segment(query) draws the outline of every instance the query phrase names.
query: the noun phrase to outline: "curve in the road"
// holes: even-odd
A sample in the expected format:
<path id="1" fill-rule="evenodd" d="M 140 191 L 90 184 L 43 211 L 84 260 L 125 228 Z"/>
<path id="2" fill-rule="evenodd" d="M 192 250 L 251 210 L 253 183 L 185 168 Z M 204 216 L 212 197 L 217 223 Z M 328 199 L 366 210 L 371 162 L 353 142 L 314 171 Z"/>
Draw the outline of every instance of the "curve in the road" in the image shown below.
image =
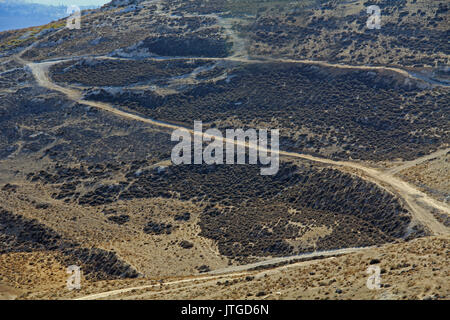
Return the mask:
<path id="1" fill-rule="evenodd" d="M 437 201 L 391 173 L 366 166 L 356 162 L 344 161 L 337 161 L 299 153 L 283 151 L 279 151 L 279 155 L 283 156 L 306 159 L 317 162 L 355 169 L 361 172 L 382 187 L 396 194 L 405 201 L 415 219 L 429 228 L 430 231 L 436 235 L 448 234 L 450 229 L 443 225 L 434 217 L 429 208 L 431 207 L 450 215 L 450 209 L 447 204 Z M 53 62 L 35 63 L 27 63 L 37 81 L 40 85 L 49 89 L 59 91 L 78 103 L 104 110 L 122 117 L 173 130 L 180 129 L 185 130 L 194 135 L 203 135 L 203 132 L 194 132 L 194 130 L 177 125 L 151 119 L 147 118 L 118 109 L 107 103 L 83 100 L 80 92 L 74 89 L 58 85 L 52 82 L 48 75 L 48 67 L 60 61 L 51 61 Z M 243 144 L 240 142 L 221 137 L 211 137 L 225 143 Z M 250 148 L 255 148 L 261 151 L 271 151 L 260 147 L 246 143 L 243 145 Z"/>
<path id="2" fill-rule="evenodd" d="M 322 163 L 354 169 L 363 173 L 363 177 L 398 195 L 408 206 L 413 217 L 418 221 L 426 226 L 436 235 L 449 234 L 449 229 L 436 220 L 429 208 L 434 208 L 450 215 L 450 207 L 430 197 L 394 175 L 397 172 L 418 163 L 419 159 L 411 161 L 391 170 L 382 171 L 359 163 L 347 161 L 336 161 L 304 154 L 280 151 L 278 155 L 290 157 L 300 158 Z M 117 115 L 126 118 L 169 129 L 183 129 L 188 131 L 192 134 L 197 134 L 193 130 L 176 125 L 143 117 L 120 110 L 107 103 L 83 100 L 81 92 L 73 89 L 56 84 L 48 77 L 48 68 L 52 65 L 75 58 L 58 59 L 37 63 L 32 63 L 21 58 L 22 54 L 34 46 L 35 43 L 14 57 L 18 62 L 29 67 L 38 83 L 43 87 L 63 93 L 70 99 L 78 103 L 94 107 Z M 397 68 L 377 66 L 357 66 L 327 63 L 322 61 L 286 59 L 256 58 L 252 60 L 243 54 L 243 43 L 234 35 L 234 47 L 240 49 L 233 56 L 225 58 L 183 57 L 155 57 L 154 60 L 171 60 L 182 59 L 205 60 L 219 60 L 249 63 L 266 63 L 270 62 L 299 63 L 317 65 L 328 67 L 365 70 L 385 70 L 395 72 L 406 77 L 424 81 L 434 86 L 444 86 L 448 88 L 448 84 L 437 83 L 421 76 L 417 76 L 407 71 Z M 271 259 L 249 265 L 233 267 L 213 271 L 213 275 L 167 282 L 166 285 L 221 278 L 220 274 L 227 274 L 222 277 L 238 276 L 248 274 L 240 272 L 255 267 L 273 264 L 278 262 L 291 261 L 297 257 L 284 257 Z M 153 288 L 160 284 L 151 285 L 115 290 L 91 295 L 79 298 L 81 300 L 100 299 L 141 289 Z M 329 255 L 338 254 L 336 251 L 347 253 L 366 248 L 349 248 L 330 251 Z M 231 31 L 228 22 L 221 25 Z M 107 59 L 121 59 L 112 57 L 96 57 Z M 447 152 L 449 149 L 437 151 L 439 154 Z M 227 141 L 227 139 L 219 137 L 213 137 L 219 140 Z M 318 254 L 325 255 L 321 253 L 312 253 L 311 257 Z M 246 147 L 256 147 L 247 144 Z M 305 255 L 299 257 L 305 258 Z"/>

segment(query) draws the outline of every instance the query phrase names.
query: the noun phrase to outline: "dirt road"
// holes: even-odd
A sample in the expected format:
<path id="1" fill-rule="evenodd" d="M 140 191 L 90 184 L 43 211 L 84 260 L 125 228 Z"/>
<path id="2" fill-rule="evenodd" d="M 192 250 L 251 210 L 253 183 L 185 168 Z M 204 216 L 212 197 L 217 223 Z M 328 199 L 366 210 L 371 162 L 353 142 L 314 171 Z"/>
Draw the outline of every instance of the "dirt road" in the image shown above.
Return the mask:
<path id="1" fill-rule="evenodd" d="M 215 275 L 226 274 L 240 272 L 248 271 L 248 270 L 260 267 L 268 267 L 275 264 L 281 263 L 285 263 L 293 262 L 299 259 L 311 259 L 319 257 L 329 257 L 344 254 L 352 253 L 372 248 L 374 247 L 364 247 L 360 248 L 347 248 L 331 250 L 321 251 L 291 256 L 285 257 L 279 257 L 267 259 L 259 262 L 243 265 L 231 266 L 221 269 L 214 270 L 209 272 L 208 274 Z"/>
<path id="2" fill-rule="evenodd" d="M 293 262 L 298 259 L 311 259 L 315 257 L 332 257 L 338 255 L 352 253 L 372 248 L 374 247 L 367 247 L 363 248 L 350 248 L 331 250 L 286 257 L 271 258 L 260 262 L 237 266 L 232 266 L 222 269 L 215 270 L 210 272 L 206 275 L 204 275 L 163 283 L 164 286 L 169 286 L 177 284 L 191 283 L 201 281 L 202 285 L 206 281 L 237 277 L 242 276 L 246 276 L 250 274 L 261 273 L 261 271 L 249 271 L 253 268 L 267 266 L 283 262 Z M 89 295 L 77 298 L 74 300 L 90 300 L 101 299 L 128 293 L 133 291 L 150 289 L 160 287 L 161 283 L 148 285 L 131 287 L 127 288 L 108 291 Z M 310 261 L 303 261 L 290 264 L 290 266 L 295 266 L 307 263 Z M 281 266 L 269 269 L 273 271 L 277 269 L 284 268 L 287 266 Z M 155 292 L 156 295 L 161 292 Z"/>
<path id="3" fill-rule="evenodd" d="M 154 284 L 141 286 L 131 287 L 127 288 L 108 291 L 90 295 L 74 299 L 75 300 L 93 300 L 105 298 L 112 296 L 126 293 L 131 292 L 135 290 L 140 290 L 149 289 L 161 286 L 159 282 L 158 284 Z M 163 285 L 168 286 L 170 285 L 186 283 L 198 281 L 203 281 L 220 279 L 226 277 L 238 276 L 242 275 L 246 275 L 248 273 L 236 273 L 232 274 L 229 274 L 221 276 L 202 276 L 185 279 L 178 280 L 169 282 L 164 282 Z"/>
<path id="4" fill-rule="evenodd" d="M 343 161 L 336 161 L 329 159 L 317 157 L 305 154 L 283 151 L 279 151 L 279 156 L 283 156 L 306 159 L 317 162 L 355 169 L 362 173 L 362 177 L 368 179 L 395 194 L 405 201 L 411 212 L 414 219 L 429 228 L 432 233 L 436 235 L 443 235 L 449 233 L 449 229 L 436 220 L 431 212 L 430 208 L 436 209 L 450 215 L 450 210 L 449 206 L 432 198 L 399 178 L 395 177 L 393 173 L 373 168 L 357 162 Z M 204 133 L 199 132 L 195 132 L 191 129 L 177 125 L 155 120 L 126 112 L 118 109 L 107 103 L 83 100 L 80 92 L 74 88 L 63 87 L 52 82 L 48 75 L 48 69 L 50 65 L 58 63 L 60 61 L 51 61 L 53 62 L 35 63 L 27 63 L 39 85 L 52 90 L 58 91 L 66 95 L 71 99 L 79 103 L 100 109 L 117 115 L 126 118 L 146 123 L 151 125 L 173 130 L 180 129 L 185 130 L 194 135 L 201 135 Z M 208 136 L 224 143 L 243 144 L 236 141 L 227 139 L 222 137 Z M 260 151 L 271 151 L 263 148 L 245 143 L 246 147 L 258 149 Z"/>
<path id="5" fill-rule="evenodd" d="M 411 161 L 407 161 L 398 166 L 391 169 L 388 171 L 392 174 L 394 174 L 409 168 L 420 164 L 433 159 L 438 158 L 445 155 L 450 152 L 450 148 L 445 148 L 447 149 L 442 149 L 428 155 L 415 159 Z"/>
<path id="6" fill-rule="evenodd" d="M 356 170 L 361 177 L 377 184 L 381 187 L 395 194 L 405 202 L 414 220 L 426 226 L 434 235 L 449 235 L 449 229 L 436 220 L 431 211 L 432 209 L 439 210 L 450 216 L 450 207 L 444 203 L 437 201 L 396 176 L 395 173 L 438 155 L 444 154 L 450 150 L 446 149 L 431 155 L 410 161 L 390 170 L 377 169 L 361 163 L 348 161 L 336 161 L 304 154 L 284 151 L 279 151 L 279 156 L 298 158 Z M 58 85 L 49 78 L 48 71 L 50 66 L 68 60 L 69 58 L 37 63 L 27 62 L 17 55 L 16 60 L 29 67 L 33 75 L 40 86 L 62 93 L 75 102 L 97 108 L 125 118 L 172 130 L 180 129 L 185 130 L 193 134 L 202 134 L 181 126 L 147 118 L 120 110 L 107 103 L 83 100 L 81 91 L 75 89 Z M 245 56 L 244 45 L 246 44 L 230 32 L 237 52 L 233 56 L 226 58 L 219 58 L 189 57 L 188 59 L 198 60 L 231 61 L 250 63 L 282 62 L 287 63 L 302 63 L 339 68 L 369 70 L 386 70 L 398 73 L 408 78 L 416 78 L 407 71 L 395 68 L 381 67 L 340 65 L 325 62 L 308 60 L 274 59 L 264 58 L 250 59 Z M 211 272 L 211 276 L 201 276 L 164 283 L 170 285 L 211 280 L 248 274 L 248 269 L 280 262 L 288 262 L 298 258 L 306 258 L 306 255 L 294 257 L 275 258 L 244 266 L 235 266 Z M 78 299 L 82 300 L 99 299 L 130 292 L 136 290 L 148 289 L 160 286 L 160 284 L 149 285 L 115 290 L 89 295 Z M 328 252 L 310 253 L 307 258 L 318 256 L 329 256 L 357 251 L 366 248 L 348 248 Z M 163 57 L 154 60 L 185 59 L 187 57 Z M 213 136 L 219 141 L 240 144 L 235 141 L 230 141 L 225 138 Z M 256 146 L 245 144 L 248 148 L 255 148 L 261 151 L 268 151 Z M 230 25 L 227 21 L 221 25 L 231 31 Z M 107 59 L 115 59 L 110 57 L 99 57 Z"/>

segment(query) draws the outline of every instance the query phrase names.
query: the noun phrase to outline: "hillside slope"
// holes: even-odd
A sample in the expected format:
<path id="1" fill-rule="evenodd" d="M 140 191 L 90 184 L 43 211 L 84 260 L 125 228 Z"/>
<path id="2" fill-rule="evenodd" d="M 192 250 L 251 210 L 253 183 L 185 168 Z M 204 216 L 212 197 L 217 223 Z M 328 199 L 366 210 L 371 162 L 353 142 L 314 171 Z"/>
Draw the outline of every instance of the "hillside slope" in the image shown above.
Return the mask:
<path id="1" fill-rule="evenodd" d="M 98 298 L 110 298 L 110 290 L 144 286 L 143 292 L 120 291 L 119 298 L 351 298 L 448 299 L 448 283 L 449 187 L 450 104 L 446 68 L 449 56 L 446 22 L 448 6 L 443 1 L 377 1 L 384 11 L 381 30 L 366 29 L 365 1 L 244 1 L 153 1 L 127 0 L 112 2 L 98 9 L 83 12 L 80 30 L 65 28 L 65 19 L 38 27 L 0 33 L 0 294 L 15 298 L 67 298 L 99 293 Z M 280 171 L 272 176 L 260 176 L 261 165 L 172 165 L 173 129 L 192 131 L 194 120 L 203 121 L 204 129 L 261 128 L 280 129 Z M 365 289 L 363 272 L 371 260 L 380 257 L 388 290 L 372 292 Z M 79 264 L 84 272 L 81 292 L 65 291 L 66 266 Z M 270 262 L 285 264 L 294 258 L 302 261 L 283 270 Z M 160 280 L 181 288 L 172 291 L 155 285 Z M 268 263 L 268 271 L 247 270 Z"/>

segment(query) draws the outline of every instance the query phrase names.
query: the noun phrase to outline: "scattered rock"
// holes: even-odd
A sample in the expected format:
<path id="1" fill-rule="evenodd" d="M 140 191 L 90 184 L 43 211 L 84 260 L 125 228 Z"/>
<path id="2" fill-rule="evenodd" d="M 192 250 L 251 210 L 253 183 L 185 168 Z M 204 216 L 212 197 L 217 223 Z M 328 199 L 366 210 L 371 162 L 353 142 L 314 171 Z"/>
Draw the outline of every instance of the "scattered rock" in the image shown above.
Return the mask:
<path id="1" fill-rule="evenodd" d="M 203 265 L 195 268 L 200 272 L 198 273 L 205 273 L 210 271 L 210 267 L 207 265 Z"/>
<path id="2" fill-rule="evenodd" d="M 189 249 L 193 247 L 193 244 L 191 242 L 184 240 L 179 243 L 180 247 L 184 248 L 185 249 Z"/>

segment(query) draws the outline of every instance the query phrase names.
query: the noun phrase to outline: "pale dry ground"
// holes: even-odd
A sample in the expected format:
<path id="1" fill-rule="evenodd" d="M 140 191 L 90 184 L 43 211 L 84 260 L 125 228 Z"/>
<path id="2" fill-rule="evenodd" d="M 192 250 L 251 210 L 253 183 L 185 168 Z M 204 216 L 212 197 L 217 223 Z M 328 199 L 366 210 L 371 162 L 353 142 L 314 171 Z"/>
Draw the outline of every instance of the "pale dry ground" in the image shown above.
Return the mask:
<path id="1" fill-rule="evenodd" d="M 20 292 L 20 291 L 12 287 L 0 283 L 0 300 L 13 300 L 17 298 L 19 296 Z"/>
<path id="2" fill-rule="evenodd" d="M 44 266 L 52 268 L 54 276 L 47 278 L 58 281 L 45 281 L 46 272 L 43 278 L 37 280 L 21 272 L 21 292 L 18 298 L 61 299 L 234 299 L 388 299 L 450 299 L 450 268 L 448 263 L 450 238 L 447 236 L 416 239 L 409 242 L 398 242 L 339 256 L 303 262 L 257 271 L 249 271 L 220 275 L 164 279 L 164 283 L 160 283 L 154 279 L 143 279 L 89 282 L 82 278 L 82 289 L 78 291 L 68 291 L 65 287 L 65 278 L 59 265 L 53 261 L 51 256 L 39 259 L 31 254 L 21 254 L 20 261 L 35 262 L 37 270 L 32 271 L 24 262 L 17 268 L 30 270 L 32 274 Z M 374 258 L 380 260 L 373 265 L 381 267 L 381 288 L 377 290 L 369 290 L 366 285 L 368 277 L 367 269 Z"/>
<path id="3" fill-rule="evenodd" d="M 421 299 L 428 296 L 444 299 L 450 299 L 450 284 L 448 280 L 450 275 L 448 246 L 450 238 L 432 238 L 415 240 L 408 243 L 391 244 L 378 248 L 371 249 L 334 258 L 305 262 L 254 273 L 255 280 L 248 281 L 242 276 L 227 286 L 222 279 L 220 284 L 215 282 L 175 291 L 166 291 L 152 297 L 164 299 L 252 299 L 256 298 L 271 299 Z M 379 265 L 382 271 L 381 280 L 383 287 L 379 290 L 369 290 L 366 285 L 368 275 L 366 271 L 371 260 L 376 258 L 381 261 Z M 130 295 L 132 299 L 146 298 L 146 293 Z"/>
<path id="4" fill-rule="evenodd" d="M 450 148 L 445 148 L 419 158 L 415 159 L 411 161 L 406 161 L 399 165 L 398 164 L 389 171 L 392 173 L 398 173 L 406 170 L 413 167 L 418 166 L 424 163 L 431 162 L 429 161 L 442 160 L 439 162 L 448 162 L 450 152 Z M 442 169 L 446 169 L 445 167 Z"/>
<path id="5" fill-rule="evenodd" d="M 16 193 L 12 194 L 0 190 L 1 206 L 5 209 L 31 219 L 35 219 L 54 230 L 64 238 L 81 244 L 86 247 L 94 247 L 115 251 L 119 257 L 134 267 L 141 273 L 152 278 L 163 278 L 173 276 L 185 276 L 198 273 L 196 267 L 207 265 L 214 269 L 224 268 L 229 263 L 227 258 L 221 256 L 216 245 L 212 240 L 199 236 L 198 218 L 204 206 L 173 199 L 137 199 L 117 202 L 112 206 L 101 206 L 97 207 L 83 206 L 52 199 L 51 195 L 53 191 L 50 187 L 39 184 L 32 184 L 22 181 L 14 181 L 19 187 Z M 149 221 L 160 223 L 171 223 L 174 227 L 171 234 L 152 235 L 144 233 L 144 228 Z M 118 216 L 124 214 L 130 216 L 130 221 L 121 226 L 107 219 L 109 215 L 103 213 L 103 208 L 115 208 Z M 174 221 L 174 215 L 190 212 L 191 216 L 190 220 L 186 222 Z M 39 203 L 47 203 L 51 206 L 46 209 L 36 209 L 32 202 Z M 193 243 L 193 248 L 187 249 L 182 248 L 179 243 L 184 240 Z"/>
<path id="6" fill-rule="evenodd" d="M 434 154 L 430 157 L 426 157 L 423 161 L 408 163 L 405 164 L 411 164 L 408 166 L 400 166 L 394 169 L 398 176 L 417 186 L 424 192 L 445 202 L 450 202 L 450 148 L 442 151 L 444 152 Z"/>
<path id="7" fill-rule="evenodd" d="M 273 299 L 422 299 L 428 297 L 443 299 L 449 299 L 450 295 L 450 269 L 448 263 L 448 247 L 450 238 L 424 238 L 405 243 L 390 244 L 379 248 L 368 249 L 361 252 L 348 254 L 343 256 L 304 262 L 263 271 L 232 275 L 228 278 L 213 279 L 209 278 L 202 281 L 193 281 L 153 288 L 149 290 L 145 289 L 107 297 L 117 299 Z M 368 275 L 366 271 L 371 259 L 380 259 L 381 281 L 383 287 L 379 290 L 369 290 L 366 285 Z M 254 277 L 253 281 L 246 276 Z"/>
<path id="8" fill-rule="evenodd" d="M 62 265 L 59 261 L 59 253 L 43 251 L 11 253 L 0 255 L 0 300 L 22 299 L 24 294 L 30 298 L 39 293 L 66 289 L 66 281 L 69 275 L 65 273 L 67 266 Z"/>

